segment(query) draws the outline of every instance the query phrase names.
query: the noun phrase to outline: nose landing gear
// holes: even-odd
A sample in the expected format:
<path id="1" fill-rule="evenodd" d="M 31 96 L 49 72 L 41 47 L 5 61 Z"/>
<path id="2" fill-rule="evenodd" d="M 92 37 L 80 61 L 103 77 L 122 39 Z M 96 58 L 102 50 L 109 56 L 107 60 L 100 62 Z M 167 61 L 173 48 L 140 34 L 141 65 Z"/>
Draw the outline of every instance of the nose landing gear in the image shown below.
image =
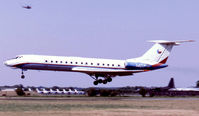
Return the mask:
<path id="1" fill-rule="evenodd" d="M 26 78 L 25 77 L 23 70 L 22 71 L 21 75 L 22 73 L 21 78 L 22 79 Z"/>

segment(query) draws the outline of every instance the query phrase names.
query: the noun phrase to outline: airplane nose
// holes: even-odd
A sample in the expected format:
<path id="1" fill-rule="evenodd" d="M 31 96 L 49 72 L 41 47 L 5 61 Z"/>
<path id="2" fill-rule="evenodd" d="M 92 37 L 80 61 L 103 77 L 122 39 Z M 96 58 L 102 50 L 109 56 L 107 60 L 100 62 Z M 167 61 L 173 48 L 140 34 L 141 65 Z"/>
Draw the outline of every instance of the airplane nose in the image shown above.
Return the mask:
<path id="1" fill-rule="evenodd" d="M 11 60 L 7 60 L 4 62 L 4 66 L 5 65 L 9 67 L 15 67 L 16 63 L 17 63 L 16 60 L 12 59 Z"/>
<path id="2" fill-rule="evenodd" d="M 7 66 L 11 66 L 11 62 L 9 61 L 5 61 L 4 64 L 5 65 Z"/>
<path id="3" fill-rule="evenodd" d="M 4 65 L 8 66 L 8 62 L 6 61 L 5 60 Z"/>

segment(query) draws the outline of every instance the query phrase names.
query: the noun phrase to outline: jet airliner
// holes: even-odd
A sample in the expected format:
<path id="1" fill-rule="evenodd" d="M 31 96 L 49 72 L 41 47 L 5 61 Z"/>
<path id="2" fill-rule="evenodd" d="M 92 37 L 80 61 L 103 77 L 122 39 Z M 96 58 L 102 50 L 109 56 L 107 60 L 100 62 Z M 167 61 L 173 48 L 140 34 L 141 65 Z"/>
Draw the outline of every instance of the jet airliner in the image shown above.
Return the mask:
<path id="1" fill-rule="evenodd" d="M 93 85 L 97 85 L 102 83 L 105 84 L 108 82 L 111 82 L 113 77 L 120 76 L 125 76 L 132 75 L 135 73 L 150 71 L 167 67 L 169 65 L 165 64 L 168 58 L 173 46 L 179 45 L 180 44 L 184 42 L 193 42 L 193 40 L 172 41 L 158 40 L 152 40 L 148 42 L 152 42 L 155 43 L 149 50 L 140 57 L 136 58 L 129 59 L 123 60 L 103 59 L 95 58 L 71 57 L 59 56 L 34 55 L 20 55 L 16 56 L 16 58 L 5 61 L 4 64 L 10 67 L 22 69 L 22 73 L 21 78 L 25 78 L 24 73 L 24 71 L 29 70 L 41 70 L 62 71 L 67 71 L 78 72 L 87 74 L 94 79 Z"/>

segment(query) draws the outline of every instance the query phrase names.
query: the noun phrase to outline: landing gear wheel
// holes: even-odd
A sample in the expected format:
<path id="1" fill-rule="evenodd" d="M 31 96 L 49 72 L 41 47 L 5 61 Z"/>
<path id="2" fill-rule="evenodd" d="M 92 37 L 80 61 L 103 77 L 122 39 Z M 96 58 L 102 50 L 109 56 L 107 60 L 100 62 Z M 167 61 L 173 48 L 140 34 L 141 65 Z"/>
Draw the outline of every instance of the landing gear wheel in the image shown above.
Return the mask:
<path id="1" fill-rule="evenodd" d="M 103 84 L 107 84 L 107 80 L 103 80 Z"/>
<path id="2" fill-rule="evenodd" d="M 23 70 L 24 72 L 23 68 L 21 74 L 22 74 L 21 77 L 21 79 L 24 79 L 25 77 Z"/>
<path id="3" fill-rule="evenodd" d="M 97 80 L 93 82 L 94 85 L 98 85 L 98 81 Z"/>
<path id="4" fill-rule="evenodd" d="M 101 83 L 104 81 L 101 79 L 99 79 L 98 82 Z"/>
<path id="5" fill-rule="evenodd" d="M 108 80 L 106 81 L 111 82 L 112 80 L 112 78 L 110 77 L 106 79 Z"/>
<path id="6" fill-rule="evenodd" d="M 26 77 L 23 75 L 21 75 L 21 79 L 24 79 Z"/>

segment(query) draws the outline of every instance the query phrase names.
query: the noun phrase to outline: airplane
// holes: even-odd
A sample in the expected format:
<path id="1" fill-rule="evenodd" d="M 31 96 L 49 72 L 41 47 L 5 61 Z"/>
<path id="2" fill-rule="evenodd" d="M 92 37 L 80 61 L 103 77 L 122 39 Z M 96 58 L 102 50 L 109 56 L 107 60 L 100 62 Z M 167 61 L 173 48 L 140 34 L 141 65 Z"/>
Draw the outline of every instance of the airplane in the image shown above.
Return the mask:
<path id="1" fill-rule="evenodd" d="M 32 7 L 28 5 L 26 6 L 22 6 L 22 8 L 28 9 L 32 9 Z"/>
<path id="2" fill-rule="evenodd" d="M 74 89 L 75 94 L 82 95 L 86 93 L 83 91 L 79 91 L 76 89 Z"/>
<path id="3" fill-rule="evenodd" d="M 32 92 L 32 89 L 30 88 L 27 89 L 29 90 L 27 91 Z"/>
<path id="4" fill-rule="evenodd" d="M 56 89 L 57 94 L 63 94 L 65 92 L 58 90 L 60 89 Z"/>
<path id="5" fill-rule="evenodd" d="M 107 84 L 107 82 L 111 82 L 113 77 L 120 76 L 127 76 L 132 75 L 135 73 L 145 72 L 154 70 L 164 68 L 168 66 L 166 63 L 173 46 L 176 46 L 182 44 L 180 43 L 189 42 L 194 42 L 194 40 L 169 41 L 163 40 L 152 40 L 148 42 L 150 42 L 156 43 L 151 47 L 151 48 L 140 57 L 123 60 L 104 59 L 96 58 L 71 57 L 61 56 L 57 56 L 35 55 L 20 55 L 16 56 L 16 58 L 8 60 L 4 62 L 5 65 L 14 68 L 18 68 L 22 70 L 21 75 L 22 73 L 21 78 L 23 79 L 25 78 L 24 73 L 23 71 L 32 70 L 39 70 L 60 71 L 67 71 L 78 72 L 88 74 L 91 78 L 95 79 L 94 80 L 93 84 L 96 85 L 103 83 L 103 84 Z"/>
<path id="6" fill-rule="evenodd" d="M 70 94 L 69 91 L 68 91 L 64 89 L 63 88 L 63 93 L 66 94 Z"/>
<path id="7" fill-rule="evenodd" d="M 68 90 L 69 94 L 73 94 L 71 95 L 75 94 L 75 91 L 73 91 L 70 89 Z"/>
<path id="8" fill-rule="evenodd" d="M 168 91 L 199 91 L 199 88 L 173 88 Z"/>
<path id="9" fill-rule="evenodd" d="M 155 96 L 188 96 L 199 95 L 199 88 L 194 87 L 184 88 L 177 88 L 175 87 L 174 78 L 171 78 L 169 82 L 168 86 L 164 87 L 157 87 L 147 88 L 150 96 L 152 97 Z"/>
<path id="10" fill-rule="evenodd" d="M 162 90 L 160 91 L 167 91 L 171 89 L 175 88 L 174 78 L 171 78 L 167 86 L 165 87 L 150 87 L 149 90 L 153 92 L 156 91 L 160 92 L 158 91 Z"/>
<path id="11" fill-rule="evenodd" d="M 40 94 L 44 94 L 44 92 L 40 90 L 37 88 L 36 87 L 36 92 Z"/>
<path id="12" fill-rule="evenodd" d="M 52 89 L 50 89 L 50 93 L 53 94 L 57 94 L 57 91 L 55 91 Z"/>
<path id="13" fill-rule="evenodd" d="M 170 87 L 169 91 L 198 91 L 199 93 L 199 88 L 195 87 L 190 87 L 186 88 L 188 87 L 184 88 L 175 88 L 175 86 L 171 88 Z"/>
<path id="14" fill-rule="evenodd" d="M 42 92 L 45 94 L 50 94 L 50 91 L 49 91 L 44 88 L 43 87 Z"/>

